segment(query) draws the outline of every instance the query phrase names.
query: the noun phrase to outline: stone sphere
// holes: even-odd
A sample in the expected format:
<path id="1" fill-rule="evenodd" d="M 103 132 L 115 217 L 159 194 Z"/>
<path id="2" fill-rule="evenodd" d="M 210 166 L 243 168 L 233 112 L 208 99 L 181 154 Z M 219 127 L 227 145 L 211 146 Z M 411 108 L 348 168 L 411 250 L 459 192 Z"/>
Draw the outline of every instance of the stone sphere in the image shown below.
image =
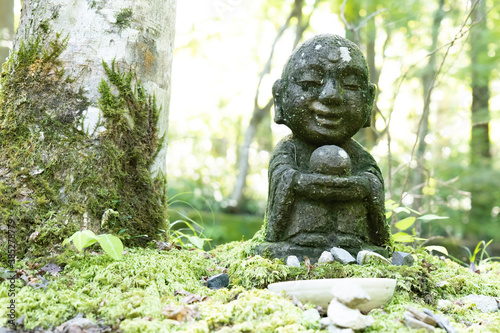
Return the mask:
<path id="1" fill-rule="evenodd" d="M 345 150 L 335 145 L 326 145 L 318 148 L 313 152 L 310 158 L 310 170 L 315 173 L 319 173 L 323 174 L 341 176 L 349 176 L 351 171 L 351 160 L 349 156 Z"/>

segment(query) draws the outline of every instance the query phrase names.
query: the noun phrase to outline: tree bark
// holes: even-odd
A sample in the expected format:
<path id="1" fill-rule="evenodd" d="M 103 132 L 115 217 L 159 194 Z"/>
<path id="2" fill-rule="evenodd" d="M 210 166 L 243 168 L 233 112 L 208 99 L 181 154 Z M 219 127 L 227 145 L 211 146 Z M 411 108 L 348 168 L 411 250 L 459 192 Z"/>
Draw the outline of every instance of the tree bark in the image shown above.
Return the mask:
<path id="1" fill-rule="evenodd" d="M 6 60 L 12 47 L 12 42 L 14 35 L 14 0 L 2 0 L 0 3 L 0 65 Z"/>
<path id="2" fill-rule="evenodd" d="M 253 141 L 259 125 L 264 118 L 270 115 L 270 111 L 273 105 L 272 97 L 264 107 L 260 107 L 258 103 L 258 99 L 260 91 L 260 86 L 264 75 L 269 73 L 271 68 L 271 63 L 274 53 L 275 45 L 289 26 L 290 22 L 293 17 L 297 17 L 296 31 L 293 49 L 297 46 L 301 39 L 304 32 L 309 25 L 311 14 L 304 21 L 304 17 L 302 13 L 303 0 L 295 0 L 290 14 L 286 21 L 278 32 L 273 45 L 272 44 L 271 52 L 265 66 L 261 73 L 254 100 L 254 108 L 252 113 L 252 117 L 245 133 L 244 141 L 240 149 L 238 160 L 238 173 L 229 204 L 229 211 L 233 213 L 241 212 L 244 204 L 244 189 L 246 185 L 246 180 L 249 168 L 249 156 L 250 146 Z M 316 5 L 321 2 L 317 1 Z"/>
<path id="3" fill-rule="evenodd" d="M 491 161 L 492 159 L 490 149 L 489 126 L 490 117 L 489 110 L 489 100 L 490 94 L 489 90 L 490 72 L 491 68 L 484 63 L 485 59 L 485 55 L 488 51 L 488 37 L 489 31 L 486 22 L 486 2 L 481 0 L 473 14 L 473 21 L 478 23 L 471 31 L 470 41 L 471 81 L 472 96 L 471 117 L 470 162 L 470 169 L 472 173 L 470 189 L 471 195 L 471 209 L 465 234 L 469 235 L 475 233 L 479 238 L 481 235 L 476 234 L 482 229 L 478 226 L 483 226 L 491 221 L 491 210 L 494 205 L 491 184 L 492 179 L 488 175 L 491 171 Z"/>
<path id="4" fill-rule="evenodd" d="M 424 156 L 427 150 L 427 146 L 425 139 L 429 131 L 429 122 L 430 104 L 432 92 L 431 89 L 435 78 L 437 74 L 436 63 L 436 53 L 433 52 L 437 47 L 439 32 L 441 23 L 444 16 L 444 12 L 443 8 L 444 4 L 444 0 L 439 0 L 439 4 L 438 8 L 434 14 L 432 29 L 432 41 L 430 49 L 431 54 L 421 77 L 423 90 L 423 96 L 424 106 L 421 120 L 419 124 L 420 128 L 418 131 L 418 141 L 416 153 L 417 168 L 414 172 L 412 181 L 413 187 L 419 189 L 419 194 L 415 196 L 413 204 L 414 209 L 422 211 L 423 209 L 423 195 L 421 190 L 425 181 L 428 177 L 428 173 L 426 169 Z M 420 224 L 416 224 L 417 231 L 420 231 Z"/>
<path id="5" fill-rule="evenodd" d="M 154 239 L 166 223 L 166 140 L 170 91 L 170 71 L 173 54 L 175 0 L 136 1 L 86 0 L 24 0 L 19 29 L 14 42 L 14 52 L 2 77 L 2 94 L 0 102 L 0 197 L 0 224 L 15 223 L 18 230 L 16 237 L 21 253 L 28 252 L 38 255 L 57 250 L 61 241 L 75 231 L 86 228 L 99 232 L 119 233 L 126 242 L 139 241 L 141 234 Z"/>

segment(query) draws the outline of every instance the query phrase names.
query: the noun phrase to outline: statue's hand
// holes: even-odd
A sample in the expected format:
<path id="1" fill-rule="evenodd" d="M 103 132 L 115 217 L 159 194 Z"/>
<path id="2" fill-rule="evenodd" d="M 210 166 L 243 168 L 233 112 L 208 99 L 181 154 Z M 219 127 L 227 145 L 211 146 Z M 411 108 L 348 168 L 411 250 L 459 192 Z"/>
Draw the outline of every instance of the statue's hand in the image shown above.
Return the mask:
<path id="1" fill-rule="evenodd" d="M 297 193 L 315 200 L 340 201 L 345 201 L 362 200 L 370 196 L 370 187 L 369 180 L 365 177 L 360 176 L 342 177 L 321 174 L 307 173 L 302 173 L 296 178 L 295 187 Z"/>

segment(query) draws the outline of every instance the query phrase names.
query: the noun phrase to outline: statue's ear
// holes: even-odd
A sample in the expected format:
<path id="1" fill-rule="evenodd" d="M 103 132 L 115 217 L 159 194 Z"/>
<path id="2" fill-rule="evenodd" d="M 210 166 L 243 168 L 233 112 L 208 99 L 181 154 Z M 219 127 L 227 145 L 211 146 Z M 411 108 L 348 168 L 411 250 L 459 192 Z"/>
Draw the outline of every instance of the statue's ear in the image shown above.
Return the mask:
<path id="1" fill-rule="evenodd" d="M 367 118 L 366 122 L 363 127 L 371 127 L 371 116 L 372 116 L 371 112 L 373 108 L 374 101 L 376 92 L 376 87 L 374 84 L 370 83 L 369 86 L 369 99 L 367 107 L 368 108 L 367 113 Z"/>
<path id="2" fill-rule="evenodd" d="M 273 85 L 272 90 L 273 97 L 274 101 L 275 113 L 274 121 L 278 124 L 285 124 L 283 112 L 282 107 L 282 91 L 283 89 L 282 84 L 282 80 L 278 78 Z"/>

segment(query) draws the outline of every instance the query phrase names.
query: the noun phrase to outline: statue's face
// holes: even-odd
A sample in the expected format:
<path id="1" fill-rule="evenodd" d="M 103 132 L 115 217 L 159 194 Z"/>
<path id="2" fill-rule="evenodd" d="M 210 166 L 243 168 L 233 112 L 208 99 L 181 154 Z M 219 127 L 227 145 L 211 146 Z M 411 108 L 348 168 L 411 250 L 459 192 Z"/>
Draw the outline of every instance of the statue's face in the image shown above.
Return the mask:
<path id="1" fill-rule="evenodd" d="M 304 43 L 298 50 L 293 53 L 286 66 L 281 80 L 276 81 L 273 91 L 276 107 L 276 121 L 287 125 L 296 136 L 309 143 L 317 145 L 333 144 L 340 145 L 346 142 L 364 126 L 369 119 L 376 87 L 369 83 L 367 66 L 362 54 L 353 43 L 341 37 L 332 35 L 320 35 Z"/>

